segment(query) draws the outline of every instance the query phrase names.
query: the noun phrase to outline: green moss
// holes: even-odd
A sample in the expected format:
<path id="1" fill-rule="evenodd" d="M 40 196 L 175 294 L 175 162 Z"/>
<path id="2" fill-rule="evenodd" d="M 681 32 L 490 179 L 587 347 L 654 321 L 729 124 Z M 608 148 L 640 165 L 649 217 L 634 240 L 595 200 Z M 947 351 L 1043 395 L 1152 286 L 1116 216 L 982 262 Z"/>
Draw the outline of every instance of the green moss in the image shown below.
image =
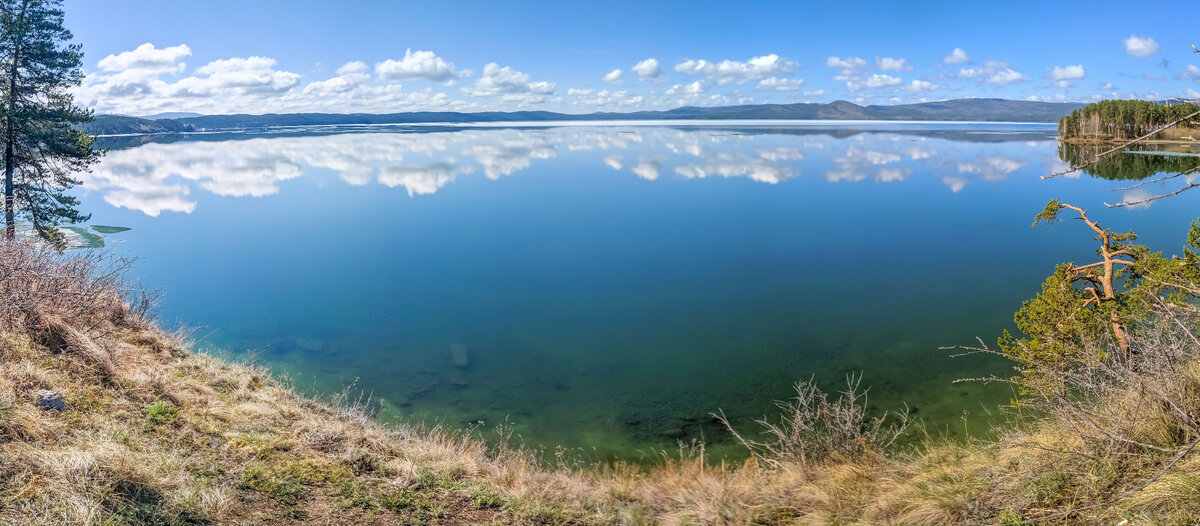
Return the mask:
<path id="1" fill-rule="evenodd" d="M 479 489 L 474 495 L 474 504 L 477 509 L 497 509 L 503 507 L 506 502 L 502 496 L 495 492 L 489 489 Z"/>
<path id="2" fill-rule="evenodd" d="M 328 482 L 343 482 L 353 477 L 344 466 L 307 459 L 289 462 L 273 461 L 262 461 L 251 464 L 243 474 L 238 487 L 261 493 L 285 506 L 288 515 L 303 519 L 303 511 L 295 507 L 306 492 L 312 487 Z"/>
<path id="3" fill-rule="evenodd" d="M 143 408 L 143 412 L 146 416 L 147 421 L 154 424 L 165 423 L 172 423 L 178 420 L 179 416 L 179 408 L 168 402 L 160 400 Z"/>
<path id="4" fill-rule="evenodd" d="M 1013 526 L 1021 524 L 1025 524 L 1025 522 L 1020 515 L 1008 510 L 1004 510 L 998 515 L 996 519 L 999 524 L 1006 526 Z"/>
<path id="5" fill-rule="evenodd" d="M 1062 492 L 1070 487 L 1070 478 L 1066 473 L 1056 472 L 1051 472 L 1036 477 L 1028 483 L 1023 492 L 1029 497 L 1037 502 L 1044 503 L 1052 502 L 1055 496 Z"/>

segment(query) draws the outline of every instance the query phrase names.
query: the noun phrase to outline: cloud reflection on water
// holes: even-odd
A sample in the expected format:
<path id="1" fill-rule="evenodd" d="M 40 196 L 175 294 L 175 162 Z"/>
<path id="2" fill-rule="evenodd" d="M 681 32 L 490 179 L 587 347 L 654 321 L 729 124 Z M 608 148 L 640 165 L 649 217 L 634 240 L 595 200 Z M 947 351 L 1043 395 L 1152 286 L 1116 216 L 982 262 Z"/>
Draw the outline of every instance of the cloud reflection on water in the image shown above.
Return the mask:
<path id="1" fill-rule="evenodd" d="M 281 183 L 303 177 L 308 170 L 330 170 L 345 184 L 356 186 L 378 185 L 404 189 L 410 197 L 433 195 L 462 176 L 480 173 L 491 181 L 530 169 L 534 164 L 563 156 L 593 158 L 607 167 L 653 182 L 671 176 L 681 179 L 742 178 L 759 183 L 780 184 L 808 172 L 823 175 L 826 181 L 896 183 L 924 174 L 935 176 L 953 192 L 961 192 L 972 180 L 999 181 L 1032 164 L 1029 159 L 1015 157 L 998 143 L 954 141 L 953 136 L 884 132 L 830 132 L 819 134 L 769 130 L 765 133 L 734 129 L 643 127 L 465 129 L 416 133 L 376 132 L 267 136 L 153 142 L 111 151 L 100 166 L 85 177 L 85 190 L 99 193 L 111 205 L 157 216 L 164 212 L 190 213 L 196 209 L 196 191 L 227 197 L 262 197 L 280 193 Z"/>

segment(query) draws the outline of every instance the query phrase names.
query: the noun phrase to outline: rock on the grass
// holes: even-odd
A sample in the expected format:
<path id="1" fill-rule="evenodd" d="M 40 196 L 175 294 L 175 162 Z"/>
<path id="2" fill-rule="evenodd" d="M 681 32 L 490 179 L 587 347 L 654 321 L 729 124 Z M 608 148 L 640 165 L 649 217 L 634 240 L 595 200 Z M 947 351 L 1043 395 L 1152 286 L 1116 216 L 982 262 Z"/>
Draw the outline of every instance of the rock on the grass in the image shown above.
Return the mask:
<path id="1" fill-rule="evenodd" d="M 66 410 L 65 402 L 61 396 L 57 392 L 50 390 L 39 390 L 36 394 L 36 404 L 38 408 L 49 411 L 56 411 L 61 412 Z"/>

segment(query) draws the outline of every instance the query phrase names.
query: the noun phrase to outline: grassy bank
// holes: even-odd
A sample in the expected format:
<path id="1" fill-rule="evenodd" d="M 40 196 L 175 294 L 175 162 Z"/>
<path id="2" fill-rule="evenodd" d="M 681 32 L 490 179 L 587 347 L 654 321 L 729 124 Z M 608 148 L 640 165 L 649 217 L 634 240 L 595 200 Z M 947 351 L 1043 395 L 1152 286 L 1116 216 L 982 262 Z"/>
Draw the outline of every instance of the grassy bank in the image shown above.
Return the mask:
<path id="1" fill-rule="evenodd" d="M 1200 452 L 1193 454 L 1200 415 L 1200 342 L 1180 326 L 1195 326 L 1188 313 L 1174 313 L 1137 340 L 1139 365 L 1104 361 L 1068 379 L 1079 394 L 1062 399 L 1049 396 L 1014 411 L 993 442 L 953 443 L 926 436 L 915 446 L 886 446 L 895 420 L 871 421 L 855 401 L 802 388 L 767 436 L 754 429 L 738 430 L 757 453 L 742 465 L 714 465 L 704 460 L 702 447 L 681 448 L 653 467 L 613 466 L 578 468 L 517 449 L 490 448 L 473 438 L 437 429 L 381 425 L 370 418 L 370 404 L 346 395 L 320 400 L 301 395 L 260 367 L 192 353 L 181 335 L 166 333 L 147 319 L 119 281 L 120 264 L 96 255 L 72 255 L 65 259 L 27 247 L 0 247 L 0 508 L 1 524 L 972 524 L 1036 522 L 1079 524 L 1193 524 L 1200 520 Z M 56 410 L 46 390 L 60 394 L 65 408 Z"/>

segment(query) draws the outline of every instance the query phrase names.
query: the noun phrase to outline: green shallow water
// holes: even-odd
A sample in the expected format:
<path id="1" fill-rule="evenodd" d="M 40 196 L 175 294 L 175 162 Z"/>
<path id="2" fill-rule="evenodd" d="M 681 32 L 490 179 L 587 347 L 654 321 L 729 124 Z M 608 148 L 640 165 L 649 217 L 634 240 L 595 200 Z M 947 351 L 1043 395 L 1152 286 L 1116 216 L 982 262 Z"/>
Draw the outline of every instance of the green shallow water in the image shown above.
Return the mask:
<path id="1" fill-rule="evenodd" d="M 97 223 L 127 226 L 118 250 L 139 257 L 140 283 L 164 291 L 160 319 L 197 327 L 202 347 L 254 354 L 303 388 L 329 393 L 353 384 L 384 404 L 383 418 L 477 427 L 484 436 L 505 421 L 525 444 L 536 447 L 564 446 L 596 460 L 647 459 L 680 440 L 703 439 L 716 457 L 745 455 L 710 418 L 719 409 L 747 430 L 802 378 L 836 389 L 848 374 L 861 373 L 875 411 L 909 405 L 936 431 L 954 436 L 986 429 L 990 411 L 1012 396 L 1004 386 L 952 382 L 958 378 L 1007 373 L 1006 364 L 979 357 L 951 359 L 941 346 L 994 340 L 1056 262 L 1090 257 L 1090 237 L 1070 223 L 1030 230 L 1031 217 L 1055 196 L 1091 208 L 1102 223 L 1119 230 L 1133 228 L 1155 247 L 1179 247 L 1195 208 L 1192 195 L 1130 209 L 1105 209 L 1119 183 L 1089 176 L 1039 179 L 1063 167 L 1050 125 L 1004 125 L 725 126 L 714 124 L 687 127 L 599 126 L 488 128 L 406 127 L 302 129 L 260 134 L 213 134 L 109 139 L 113 150 L 85 184 L 84 200 Z"/>

